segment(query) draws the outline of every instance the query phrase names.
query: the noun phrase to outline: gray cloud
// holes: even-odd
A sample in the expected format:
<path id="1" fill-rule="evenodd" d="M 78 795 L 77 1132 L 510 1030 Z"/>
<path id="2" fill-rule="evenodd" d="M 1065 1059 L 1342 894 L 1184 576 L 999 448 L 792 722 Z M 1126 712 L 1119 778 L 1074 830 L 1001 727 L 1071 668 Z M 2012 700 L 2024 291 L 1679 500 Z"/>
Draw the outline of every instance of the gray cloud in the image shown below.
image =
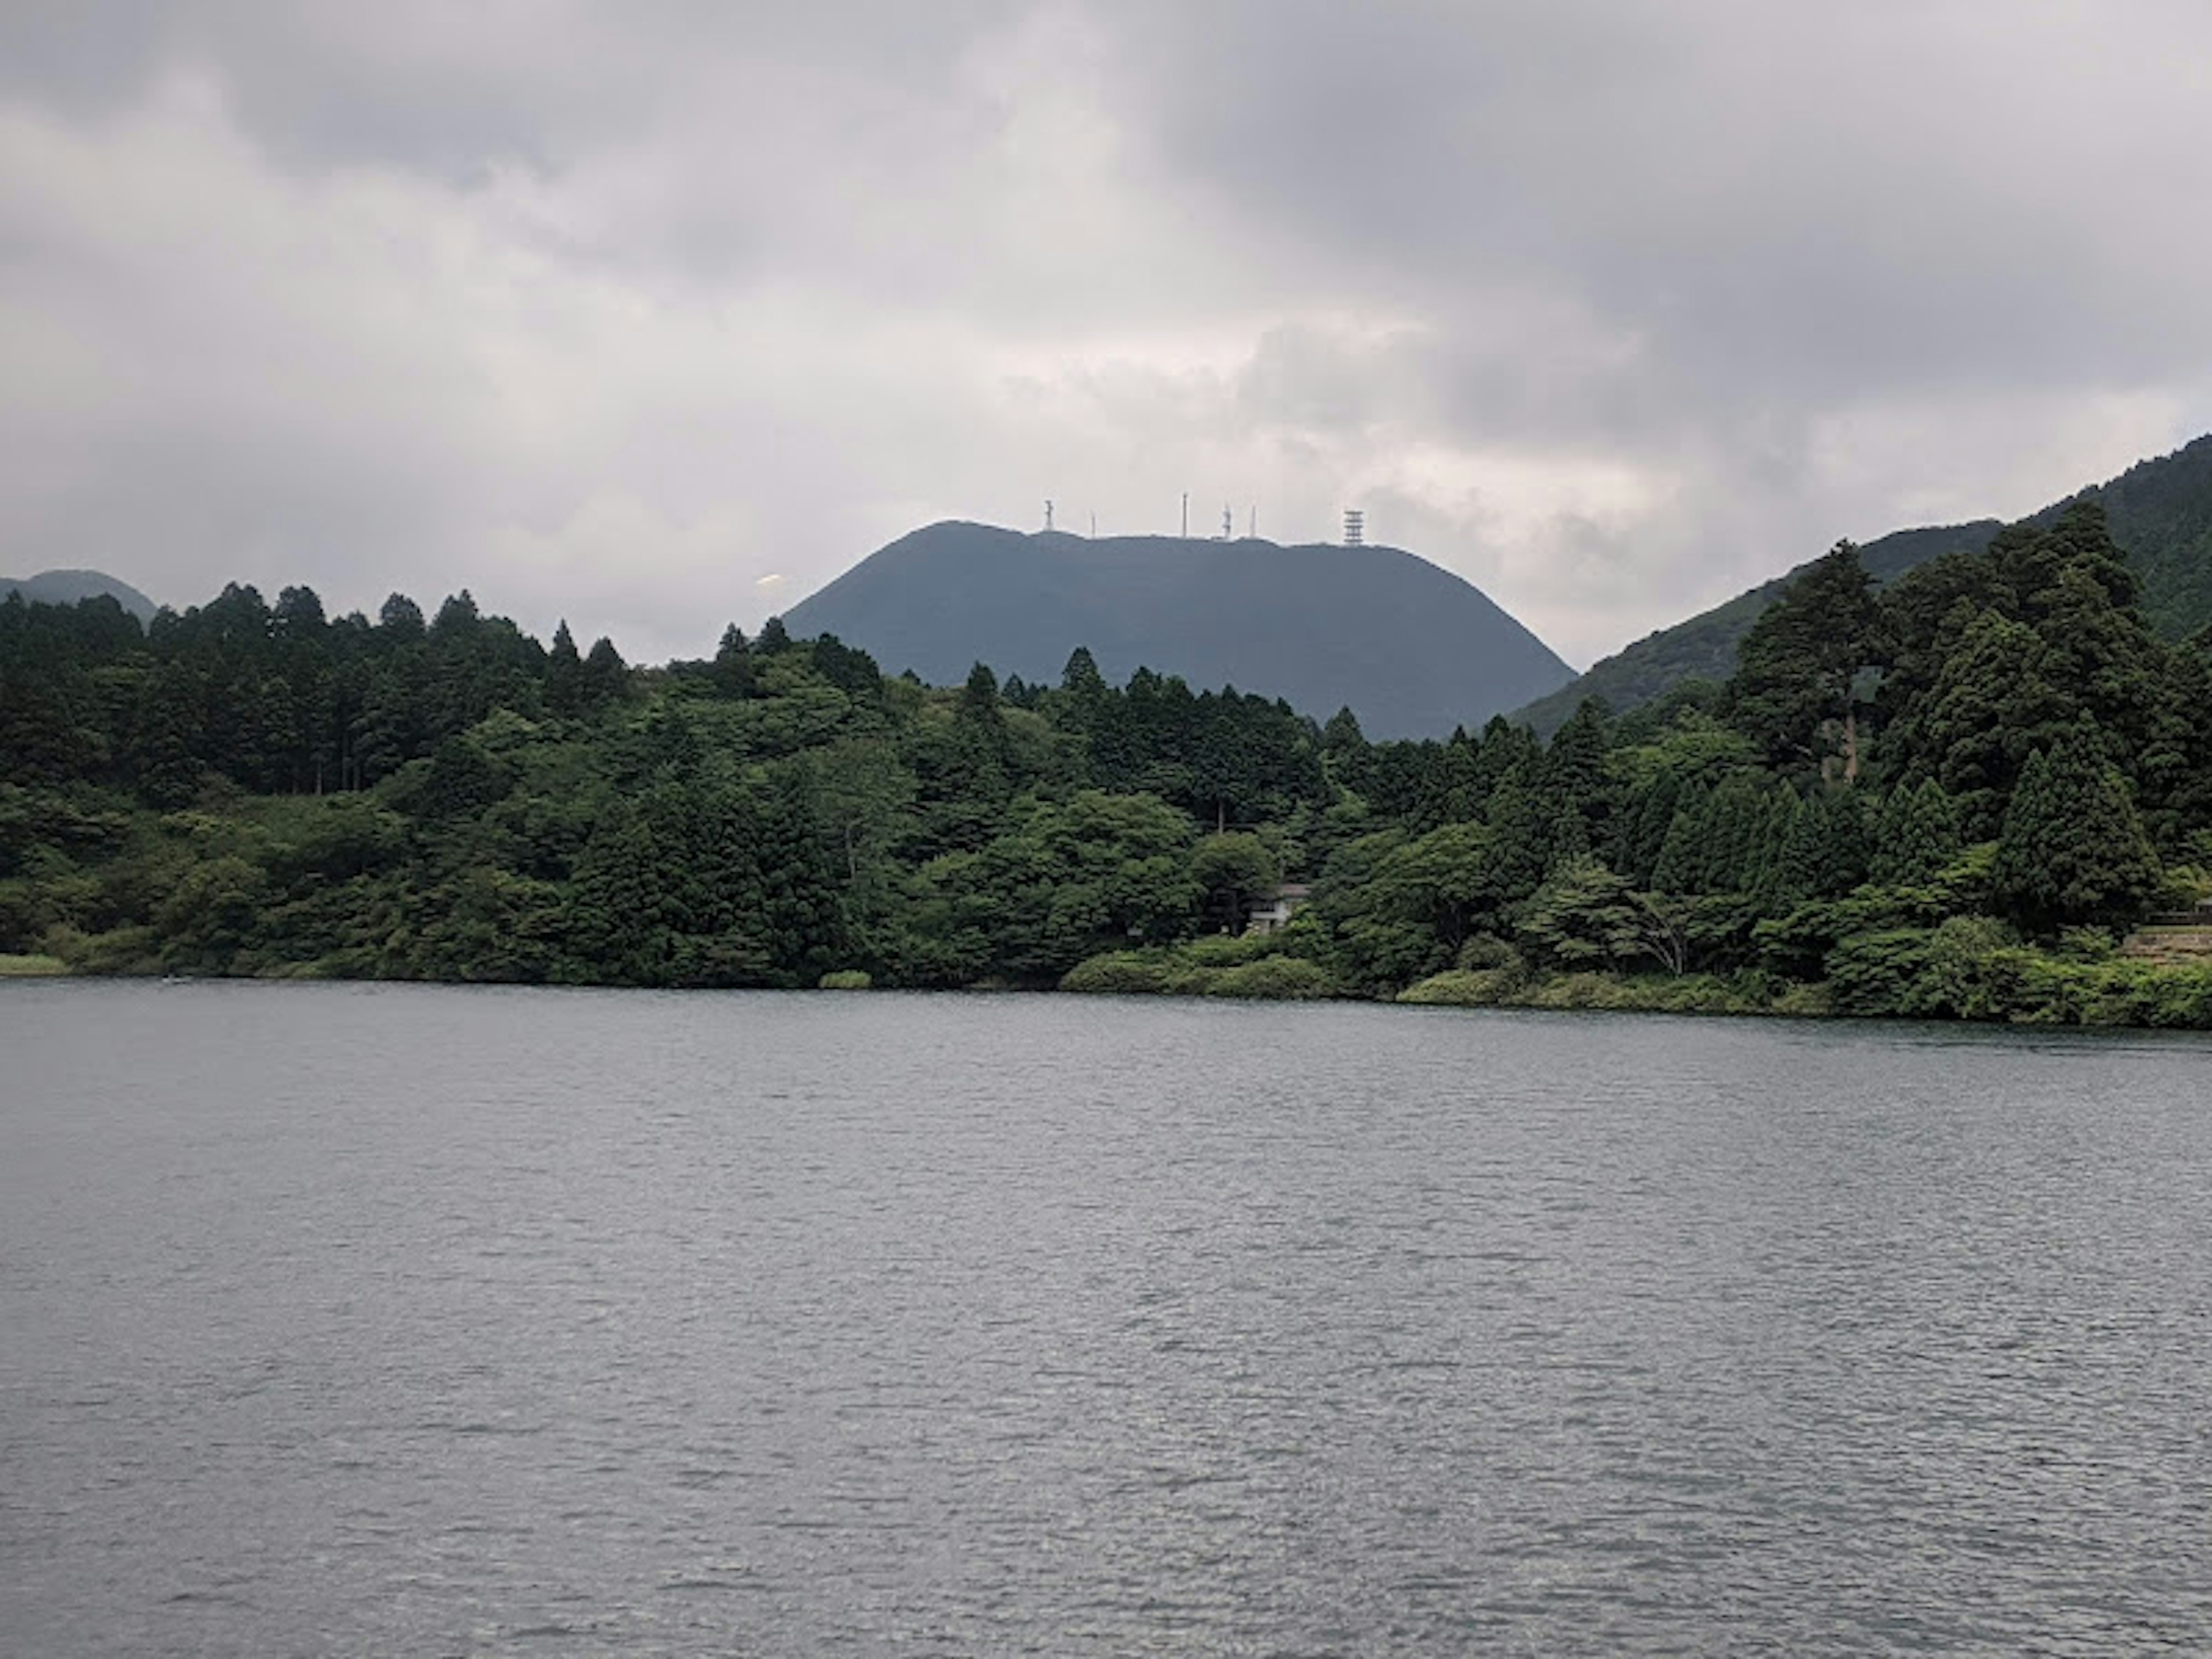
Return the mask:
<path id="1" fill-rule="evenodd" d="M 954 514 L 1026 525 L 1053 495 L 1066 524 L 1164 531 L 1188 488 L 1198 525 L 1257 506 L 1263 534 L 1323 537 L 1354 501 L 1380 532 L 1476 579 L 1571 656 L 1586 659 L 1826 545 L 1917 520 L 2021 511 L 2212 424 L 2212 313 L 2200 302 L 2212 200 L 2212 16 L 2193 3 L 1874 3 L 1821 15 L 1741 1 L 1340 5 L 1311 0 L 785 6 L 513 4 L 458 9 L 410 1 L 380 6 L 27 4 L 0 20 L 0 566 L 97 563 L 181 602 L 230 579 L 311 581 L 341 606 L 463 586 L 540 629 L 561 614 L 645 657 L 706 649 L 725 617 L 752 623 L 915 521 Z"/>

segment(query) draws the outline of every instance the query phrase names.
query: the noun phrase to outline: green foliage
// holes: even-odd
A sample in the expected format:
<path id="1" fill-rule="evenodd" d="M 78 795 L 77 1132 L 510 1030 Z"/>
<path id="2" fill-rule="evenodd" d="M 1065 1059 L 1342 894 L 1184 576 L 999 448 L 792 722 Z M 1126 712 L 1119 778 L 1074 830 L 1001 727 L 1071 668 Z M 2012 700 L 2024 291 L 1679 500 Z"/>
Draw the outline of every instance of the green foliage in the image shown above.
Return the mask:
<path id="1" fill-rule="evenodd" d="M 1333 981 L 1322 966 L 1309 959 L 1279 956 L 1221 970 L 1205 988 L 1204 994 L 1244 999 L 1309 1000 L 1329 997 L 1336 994 Z"/>
<path id="2" fill-rule="evenodd" d="M 1877 658 L 1872 581 L 1853 544 L 1843 542 L 1790 580 L 1774 603 L 1752 624 L 1739 647 L 1737 669 L 1723 699 L 1723 712 L 1770 765 L 1781 769 L 1815 769 L 1834 757 L 1846 779 L 1856 776 L 1859 757 L 1856 688 L 1861 672 Z"/>
<path id="3" fill-rule="evenodd" d="M 1279 864 L 1258 836 L 1243 832 L 1215 834 L 1200 842 L 1191 861 L 1191 878 L 1203 895 L 1202 902 L 1208 922 L 1230 932 L 1241 931 L 1251 902 L 1273 891 L 1282 879 Z"/>
<path id="4" fill-rule="evenodd" d="M 2096 504 L 2075 505 L 1911 571 L 1839 549 L 1802 574 L 1747 632 L 1741 672 L 1718 692 L 1681 692 L 1618 718 L 1584 701 L 1547 743 L 1503 720 L 1438 743 L 1369 743 L 1348 709 L 1320 726 L 1276 701 L 1140 671 L 1115 688 L 1078 651 L 1055 687 L 1029 686 L 978 664 L 960 686 L 929 690 L 832 637 L 725 630 L 713 659 L 633 670 L 606 641 L 581 653 L 564 626 L 547 649 L 457 593 L 432 618 L 396 594 L 376 618 L 327 616 L 311 591 L 228 588 L 207 605 L 141 625 L 111 604 L 0 607 L 0 954 L 79 972 L 310 975 L 679 986 L 1018 986 L 1221 996 L 1374 995 L 1443 1003 L 2190 1024 L 2205 1018 L 2204 975 L 2168 940 L 2118 936 L 2144 905 L 2185 909 L 2212 887 L 2212 659 L 2158 641 Z M 1312 884 L 1315 901 L 1279 933 L 1244 936 L 1249 902 L 1286 880 Z"/>
<path id="5" fill-rule="evenodd" d="M 2105 759 L 2097 730 L 2087 726 L 2063 733 L 2051 750 L 2032 753 L 2005 817 L 1996 868 L 1997 897 L 2010 913 L 2033 931 L 2051 932 L 2064 926 L 2126 921 L 2138 914 L 2160 881 L 2159 866 L 2121 775 Z"/>
<path id="6" fill-rule="evenodd" d="M 1916 885 L 1929 881 L 1957 858 L 1962 848 L 1959 815 L 1950 798 L 1932 777 L 1912 787 L 1900 786 L 1891 792 L 1881 810 L 1869 872 L 1872 880 L 1887 886 Z"/>
<path id="7" fill-rule="evenodd" d="M 1344 994 L 1338 982 L 1322 963 L 1294 953 L 1295 942 L 1278 934 L 1266 939 L 1201 939 L 1177 945 L 1104 953 L 1079 963 L 1060 979 L 1060 989 L 1092 994 L 1213 996 L 1252 1000 L 1310 1000 Z"/>

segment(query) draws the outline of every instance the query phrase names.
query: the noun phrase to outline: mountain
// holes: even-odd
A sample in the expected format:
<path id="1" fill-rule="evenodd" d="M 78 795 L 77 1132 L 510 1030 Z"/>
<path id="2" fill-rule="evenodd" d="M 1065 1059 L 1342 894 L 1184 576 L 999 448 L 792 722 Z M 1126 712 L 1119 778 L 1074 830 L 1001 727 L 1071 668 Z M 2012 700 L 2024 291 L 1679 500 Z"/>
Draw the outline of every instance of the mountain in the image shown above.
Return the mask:
<path id="1" fill-rule="evenodd" d="M 978 660 L 1032 682 L 1057 683 L 1070 652 L 1087 646 L 1107 678 L 1118 682 L 1141 665 L 1208 690 L 1228 684 L 1281 699 L 1319 719 L 1349 706 L 1370 738 L 1440 736 L 1522 703 L 1568 681 L 1573 671 L 1523 626 L 1468 581 L 1406 551 L 1380 546 L 1282 545 L 1261 540 L 1209 541 L 1154 537 L 1092 538 L 1057 532 L 1025 534 L 967 522 L 931 525 L 886 546 L 787 612 L 784 624 L 795 639 L 828 632 L 873 654 L 889 673 L 911 670 L 930 684 L 957 684 Z"/>
<path id="2" fill-rule="evenodd" d="M 134 587 L 100 571 L 64 569 L 46 571 L 28 578 L 0 577 L 0 602 L 11 592 L 21 592 L 26 602 L 61 605 L 73 605 L 84 599 L 110 595 L 143 623 L 151 620 L 158 608 L 155 602 Z"/>
<path id="3" fill-rule="evenodd" d="M 2098 499 L 2105 504 L 2113 535 L 2142 580 L 2144 611 L 2164 637 L 2181 639 L 2212 623 L 2212 435 L 2206 435 L 2167 456 L 2142 461 L 2117 478 L 2084 488 L 2028 517 L 2028 524 L 2048 524 L 2075 499 Z M 1802 565 L 1705 612 L 1652 635 L 1600 661 L 1577 679 L 1517 709 L 1513 715 L 1547 736 L 1563 724 L 1586 696 L 1602 696 L 1617 714 L 1640 706 L 1692 678 L 1723 680 L 1734 671 L 1736 647 L 1751 625 Z M 1862 558 L 1876 579 L 1886 581 L 1956 549 L 1979 549 L 2004 526 L 1997 520 L 1983 520 L 1960 525 L 1899 531 L 1861 547 Z"/>
<path id="4" fill-rule="evenodd" d="M 1528 724 L 1546 738 L 1557 730 L 1587 697 L 1600 696 L 1618 714 L 1656 700 L 1676 685 L 1691 679 L 1724 680 L 1735 671 L 1736 647 L 1754 620 L 1804 567 L 1799 566 L 1704 613 L 1640 640 L 1599 662 L 1574 681 L 1516 710 L 1511 718 Z M 2003 526 L 1999 520 L 1987 520 L 1957 526 L 1921 528 L 1896 532 L 1861 547 L 1862 559 L 1878 580 L 1887 580 L 1954 550 L 1978 550 Z"/>

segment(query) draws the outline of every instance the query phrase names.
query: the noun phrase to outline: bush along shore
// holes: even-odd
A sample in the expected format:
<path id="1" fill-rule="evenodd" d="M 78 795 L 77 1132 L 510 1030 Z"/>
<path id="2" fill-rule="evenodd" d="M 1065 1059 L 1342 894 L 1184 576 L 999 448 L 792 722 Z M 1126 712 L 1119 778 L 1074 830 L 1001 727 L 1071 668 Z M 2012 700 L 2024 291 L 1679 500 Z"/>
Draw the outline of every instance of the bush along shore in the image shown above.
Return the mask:
<path id="1" fill-rule="evenodd" d="M 240 588 L 144 627 L 106 599 L 63 607 L 0 603 L 0 974 L 178 974 L 703 987 L 1017 987 L 1087 992 L 2212 1027 L 2212 641 L 2163 642 L 2143 621 L 2132 573 L 2094 504 L 1874 586 L 1848 544 L 1808 566 L 1752 629 L 1725 684 L 1693 684 L 1620 720 L 1586 703 L 1547 744 L 1501 720 L 1440 742 L 1369 742 L 1348 710 L 1320 724 L 1267 697 L 1141 672 L 1116 687 L 1079 650 L 1055 686 L 1003 683 L 980 664 L 960 687 L 927 688 L 833 639 L 727 630 L 713 658 L 634 668 L 604 639 L 582 652 L 562 625 L 548 646 L 456 594 L 431 616 L 396 594 L 376 616 L 328 617 L 312 591 Z"/>

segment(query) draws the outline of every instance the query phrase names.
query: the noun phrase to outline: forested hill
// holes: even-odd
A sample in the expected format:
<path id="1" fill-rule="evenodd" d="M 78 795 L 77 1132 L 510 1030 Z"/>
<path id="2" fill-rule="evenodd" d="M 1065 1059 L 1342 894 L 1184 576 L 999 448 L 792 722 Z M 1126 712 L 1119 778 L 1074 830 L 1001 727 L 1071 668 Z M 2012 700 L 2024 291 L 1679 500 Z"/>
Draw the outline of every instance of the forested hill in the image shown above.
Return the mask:
<path id="1" fill-rule="evenodd" d="M 1614 718 L 1589 702 L 1546 744 L 1502 717 L 1443 741 L 1371 741 L 1348 713 L 1321 724 L 1261 695 L 1207 692 L 1143 670 L 1117 687 L 1079 649 L 1047 686 L 973 667 L 958 686 L 932 690 L 832 638 L 726 630 L 714 659 L 635 670 L 602 638 L 583 653 L 563 626 L 547 647 L 456 593 L 432 615 L 395 594 L 376 617 L 328 617 L 310 589 L 230 587 L 210 604 L 140 624 L 109 597 L 62 607 L 0 599 L 0 974 L 138 972 L 566 981 L 645 986 L 975 985 L 2143 1024 L 2212 1024 L 2212 636 L 2169 645 L 2142 617 L 2139 589 L 2094 501 L 1875 584 L 1848 544 L 1814 562 L 1747 631 L 1732 678 Z M 1281 932 L 1247 935 L 1245 921 L 1285 881 L 1312 900 Z"/>
<path id="2" fill-rule="evenodd" d="M 2182 639 L 2212 623 L 2212 434 L 2169 455 L 2141 462 L 2117 478 L 2084 489 L 2021 521 L 2036 527 L 2053 524 L 2072 501 L 2094 498 L 2104 505 L 2114 536 L 2142 583 L 2142 610 L 2155 629 L 2170 641 Z M 1736 647 L 1753 621 L 1807 566 L 1803 566 L 1673 627 L 1661 630 L 1601 660 L 1572 683 L 1526 705 L 1512 715 L 1545 735 L 1559 727 L 1585 696 L 1600 696 L 1620 713 L 1644 704 L 1691 679 L 1722 682 L 1734 671 Z M 1883 582 L 1954 550 L 1977 550 L 2002 527 L 1999 520 L 1897 532 L 1861 547 L 1862 559 L 1869 574 Z"/>
<path id="3" fill-rule="evenodd" d="M 18 592 L 27 603 L 70 606 L 83 599 L 105 596 L 114 598 L 123 609 L 143 623 L 150 621 L 158 608 L 152 599 L 131 586 L 100 571 L 56 568 L 27 578 L 0 577 L 0 601 Z"/>
<path id="4" fill-rule="evenodd" d="M 1148 538 L 1095 538 L 946 522 L 917 531 L 885 547 L 793 609 L 784 618 L 794 638 L 829 632 L 872 653 L 891 672 L 911 670 L 929 684 L 957 684 L 977 660 L 1032 681 L 1050 682 L 1075 647 L 1088 647 L 1102 672 L 1115 681 L 1144 666 L 1202 687 L 1258 690 L 1320 718 L 1348 706 L 1372 737 L 1443 737 L 1569 681 L 1573 671 L 1517 621 L 1465 580 L 1398 549 Z"/>
<path id="5" fill-rule="evenodd" d="M 1571 683 L 1522 707 L 1510 716 L 1547 737 L 1561 726 L 1584 699 L 1596 696 L 1622 713 L 1656 701 L 1677 686 L 1693 680 L 1719 684 L 1733 672 L 1739 644 L 1753 623 L 1808 566 L 1802 566 L 1683 623 L 1653 634 L 1599 662 Z M 1998 520 L 1983 520 L 1960 526 L 1917 529 L 1891 534 L 1859 550 L 1869 574 L 1883 581 L 1950 551 L 1979 550 L 2002 526 Z"/>

